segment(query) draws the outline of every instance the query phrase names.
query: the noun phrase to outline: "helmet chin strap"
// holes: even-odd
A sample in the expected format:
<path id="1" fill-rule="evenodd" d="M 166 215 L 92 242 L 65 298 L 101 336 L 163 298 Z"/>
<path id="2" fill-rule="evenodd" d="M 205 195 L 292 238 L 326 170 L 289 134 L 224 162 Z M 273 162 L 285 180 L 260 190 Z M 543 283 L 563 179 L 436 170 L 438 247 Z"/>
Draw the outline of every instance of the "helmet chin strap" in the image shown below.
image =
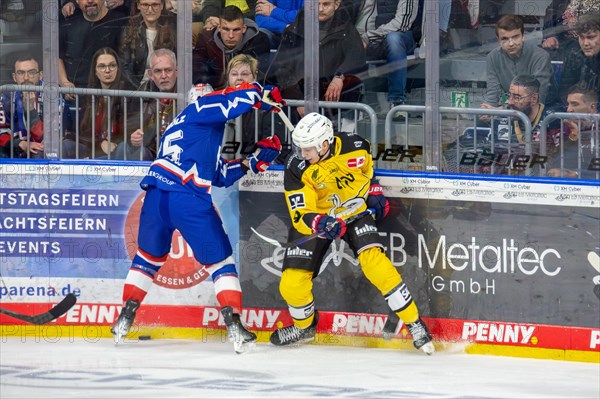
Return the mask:
<path id="1" fill-rule="evenodd" d="M 328 157 L 331 153 L 331 142 L 330 144 L 329 142 L 328 147 L 324 154 L 322 156 L 319 152 L 319 162 Z"/>

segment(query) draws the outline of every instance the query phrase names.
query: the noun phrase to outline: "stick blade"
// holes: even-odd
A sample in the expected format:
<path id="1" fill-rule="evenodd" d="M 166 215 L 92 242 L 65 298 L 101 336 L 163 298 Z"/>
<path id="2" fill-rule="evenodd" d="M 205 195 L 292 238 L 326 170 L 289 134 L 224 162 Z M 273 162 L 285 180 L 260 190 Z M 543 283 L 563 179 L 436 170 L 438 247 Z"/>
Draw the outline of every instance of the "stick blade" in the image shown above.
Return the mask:
<path id="1" fill-rule="evenodd" d="M 61 316 L 71 309 L 75 304 L 77 300 L 76 296 L 74 294 L 70 293 L 59 303 L 47 312 L 37 315 L 30 316 L 15 312 L 6 309 L 0 308 L 0 313 L 7 315 L 12 317 L 32 324 L 41 325 L 49 322 Z"/>
<path id="2" fill-rule="evenodd" d="M 57 318 L 61 316 L 71 309 L 75 305 L 77 301 L 76 297 L 73 293 L 69 293 L 62 301 L 49 311 L 53 318 Z"/>

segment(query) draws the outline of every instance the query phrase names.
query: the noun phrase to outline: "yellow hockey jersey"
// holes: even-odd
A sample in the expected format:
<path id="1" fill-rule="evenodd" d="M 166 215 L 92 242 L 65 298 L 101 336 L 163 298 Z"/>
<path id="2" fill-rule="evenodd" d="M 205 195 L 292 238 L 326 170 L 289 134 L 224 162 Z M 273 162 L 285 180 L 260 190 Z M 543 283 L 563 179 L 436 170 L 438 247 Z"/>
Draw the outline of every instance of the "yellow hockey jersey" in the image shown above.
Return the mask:
<path id="1" fill-rule="evenodd" d="M 284 177 L 284 191 L 287 205 L 294 228 L 302 234 L 308 235 L 312 233 L 310 226 L 313 218 L 318 214 L 325 214 L 344 219 L 366 210 L 366 199 L 374 172 L 369 142 L 355 134 L 339 133 L 334 136 L 331 151 L 331 155 L 317 163 L 312 165 L 295 155 L 290 156 L 287 162 Z"/>

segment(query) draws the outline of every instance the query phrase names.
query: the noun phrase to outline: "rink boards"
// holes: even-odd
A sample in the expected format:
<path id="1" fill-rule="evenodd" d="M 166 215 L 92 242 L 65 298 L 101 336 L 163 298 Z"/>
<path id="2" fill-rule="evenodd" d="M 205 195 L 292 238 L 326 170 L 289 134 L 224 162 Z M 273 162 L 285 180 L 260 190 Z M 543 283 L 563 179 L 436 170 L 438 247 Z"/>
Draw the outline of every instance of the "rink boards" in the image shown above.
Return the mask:
<path id="1" fill-rule="evenodd" d="M 392 203 L 392 213 L 378 227 L 388 254 L 401 273 L 441 347 L 464 347 L 469 353 L 487 353 L 600 362 L 600 299 L 593 293 L 600 275 L 594 268 L 594 256 L 600 254 L 600 186 L 587 183 L 477 178 L 470 176 L 429 175 L 381 172 L 381 182 Z M 143 167 L 92 163 L 0 164 L 0 306 L 28 314 L 43 312 L 71 291 L 79 297 L 78 304 L 63 317 L 46 327 L 27 326 L 1 315 L 2 335 L 35 336 L 44 339 L 81 335 L 90 339 L 109 335 L 108 328 L 118 314 L 123 281 L 136 248 L 137 222 L 143 193 L 137 184 L 147 169 Z M 215 190 L 215 199 L 235 249 L 244 293 L 244 320 L 265 342 L 273 329 L 290 321 L 277 289 L 283 252 L 256 234 L 282 242 L 286 240 L 289 219 L 282 192 L 282 171 L 273 170 L 260 177 L 248 177 L 232 190 Z M 384 299 L 363 277 L 345 242 L 336 242 L 326 259 L 324 269 L 315 282 L 315 299 L 322 316 L 319 326 L 318 344 L 412 347 L 404 327 L 391 342 L 380 338 L 387 311 Z M 140 310 L 138 334 L 172 338 L 225 339 L 211 283 L 180 235 L 175 237 L 170 259 L 155 280 L 155 284 Z"/>

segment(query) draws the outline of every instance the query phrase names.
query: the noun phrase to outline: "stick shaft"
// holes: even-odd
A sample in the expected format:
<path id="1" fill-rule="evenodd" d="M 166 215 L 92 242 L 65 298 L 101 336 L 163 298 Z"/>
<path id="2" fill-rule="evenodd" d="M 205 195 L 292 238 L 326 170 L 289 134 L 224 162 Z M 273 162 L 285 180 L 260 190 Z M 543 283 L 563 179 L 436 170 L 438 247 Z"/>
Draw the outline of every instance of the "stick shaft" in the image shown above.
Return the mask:
<path id="1" fill-rule="evenodd" d="M 290 132 L 294 131 L 295 127 L 294 126 L 289 119 L 283 109 L 282 109 L 278 112 L 277 113 Z"/>
<path id="2" fill-rule="evenodd" d="M 299 239 L 285 245 L 285 247 L 294 247 L 300 245 L 309 241 L 317 237 L 321 236 L 325 233 L 325 229 L 314 233 L 308 236 L 302 237 Z M 360 219 L 365 216 L 374 214 L 374 210 L 370 208 L 344 220 L 345 223 L 348 224 Z"/>

